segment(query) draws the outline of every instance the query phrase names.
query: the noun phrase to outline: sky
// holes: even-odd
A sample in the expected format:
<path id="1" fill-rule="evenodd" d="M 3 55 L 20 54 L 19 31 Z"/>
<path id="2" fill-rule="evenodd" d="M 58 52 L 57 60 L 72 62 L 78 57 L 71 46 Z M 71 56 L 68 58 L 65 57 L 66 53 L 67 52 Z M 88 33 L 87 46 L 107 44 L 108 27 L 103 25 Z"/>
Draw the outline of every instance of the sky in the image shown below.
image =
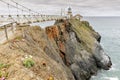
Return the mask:
<path id="1" fill-rule="evenodd" d="M 61 8 L 64 13 L 68 12 L 67 11 L 67 7 L 68 9 L 69 5 L 72 9 L 73 14 L 80 14 L 84 16 L 120 16 L 120 0 L 13 0 L 19 3 L 20 4 L 21 4 L 42 14 L 53 14 L 60 15 L 61 11 Z M 15 8 L 11 7 L 10 6 L 10 10 L 8 10 L 8 6 L 7 5 L 2 3 L 1 1 L 0 4 L 0 14 L 7 14 L 9 11 L 9 14 L 12 14 L 17 12 L 17 11 Z M 13 3 L 9 1 L 11 0 L 4 0 L 4 1 L 9 3 L 13 5 L 16 5 Z M 19 14 L 23 12 L 22 11 L 19 11 L 18 10 Z M 17 6 L 20 8 L 22 7 Z"/>

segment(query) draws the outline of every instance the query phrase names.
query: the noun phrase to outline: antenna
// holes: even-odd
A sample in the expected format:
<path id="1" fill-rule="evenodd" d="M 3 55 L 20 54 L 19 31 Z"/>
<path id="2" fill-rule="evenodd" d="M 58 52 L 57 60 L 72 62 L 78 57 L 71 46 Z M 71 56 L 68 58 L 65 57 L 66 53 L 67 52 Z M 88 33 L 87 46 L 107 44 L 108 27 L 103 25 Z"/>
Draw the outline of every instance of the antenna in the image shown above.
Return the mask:
<path id="1" fill-rule="evenodd" d="M 61 7 L 61 17 L 63 14 L 63 9 Z"/>
<path id="2" fill-rule="evenodd" d="M 69 8 L 70 6 L 70 0 L 67 0 L 67 4 Z"/>

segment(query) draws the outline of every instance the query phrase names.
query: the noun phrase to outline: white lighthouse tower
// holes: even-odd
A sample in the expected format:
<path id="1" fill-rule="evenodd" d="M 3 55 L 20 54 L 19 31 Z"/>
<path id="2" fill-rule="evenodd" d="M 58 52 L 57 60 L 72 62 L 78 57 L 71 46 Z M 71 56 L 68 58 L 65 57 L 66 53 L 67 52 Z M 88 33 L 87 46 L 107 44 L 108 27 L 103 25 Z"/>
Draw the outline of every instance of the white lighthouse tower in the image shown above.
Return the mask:
<path id="1" fill-rule="evenodd" d="M 68 19 L 72 17 L 73 16 L 72 13 L 72 9 L 70 7 L 68 8 L 67 17 Z"/>

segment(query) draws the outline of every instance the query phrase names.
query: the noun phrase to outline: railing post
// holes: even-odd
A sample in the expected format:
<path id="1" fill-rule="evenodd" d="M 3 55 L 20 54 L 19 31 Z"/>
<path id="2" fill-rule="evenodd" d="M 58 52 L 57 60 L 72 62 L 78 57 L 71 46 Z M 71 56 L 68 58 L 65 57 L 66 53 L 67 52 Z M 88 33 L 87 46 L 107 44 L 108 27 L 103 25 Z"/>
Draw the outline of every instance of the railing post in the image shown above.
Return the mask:
<path id="1" fill-rule="evenodd" d="M 12 23 L 11 26 L 12 33 L 14 33 L 14 28 L 13 24 L 15 23 Z"/>
<path id="2" fill-rule="evenodd" d="M 7 30 L 7 26 L 5 24 L 4 28 L 5 30 L 6 40 L 8 40 L 8 35 Z"/>

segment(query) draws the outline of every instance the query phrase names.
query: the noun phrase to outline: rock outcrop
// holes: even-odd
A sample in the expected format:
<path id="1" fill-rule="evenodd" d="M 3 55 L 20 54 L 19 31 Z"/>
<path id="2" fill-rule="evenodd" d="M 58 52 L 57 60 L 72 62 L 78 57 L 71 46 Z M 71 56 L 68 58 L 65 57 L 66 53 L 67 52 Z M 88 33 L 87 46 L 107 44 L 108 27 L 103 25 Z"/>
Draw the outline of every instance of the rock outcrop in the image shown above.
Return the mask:
<path id="1" fill-rule="evenodd" d="M 61 57 L 65 65 L 70 68 L 75 78 L 75 80 L 86 80 L 90 78 L 92 76 L 90 75 L 96 74 L 97 70 L 101 68 L 107 70 L 110 68 L 111 64 L 111 62 L 109 56 L 105 53 L 100 44 L 100 42 L 101 36 L 96 32 L 95 32 L 89 24 L 89 23 L 85 21 L 81 21 L 81 22 L 75 19 L 73 19 L 66 21 L 61 21 L 63 20 L 56 22 L 56 23 L 54 27 L 50 26 L 51 27 L 46 28 L 46 32 L 48 36 L 48 38 L 58 46 L 59 50 L 59 54 Z M 49 54 L 50 52 L 48 51 L 45 52 Z M 56 61 L 57 61 L 54 57 L 53 59 Z M 53 53 L 53 55 L 56 55 L 54 52 Z"/>
<path id="2" fill-rule="evenodd" d="M 42 29 L 39 27 L 26 27 L 18 28 L 19 33 L 18 31 L 15 35 L 16 35 L 14 39 L 9 42 L 3 45 L 6 47 L 2 49 L 0 46 L 0 59 L 1 57 L 4 59 L 3 54 L 5 58 L 6 59 L 6 57 L 10 58 L 8 60 L 4 60 L 3 61 L 4 63 L 8 63 L 13 64 L 5 70 L 9 73 L 8 80 L 13 80 L 13 78 L 19 80 L 24 79 L 22 80 L 89 80 L 92 75 L 97 74 L 98 69 L 103 69 L 108 70 L 111 66 L 112 64 L 110 58 L 104 51 L 100 44 L 100 41 L 101 37 L 98 33 L 94 31 L 87 21 L 80 21 L 76 19 L 72 18 L 74 19 L 66 20 L 60 20 L 55 22 L 55 25 L 44 28 L 46 29 Z M 35 62 L 35 64 L 32 68 L 28 69 L 23 66 L 21 62 L 22 57 L 24 57 L 24 55 L 32 55 Z M 11 61 L 14 57 L 15 61 Z M 53 78 L 49 79 L 49 77 Z M 19 74 L 19 79 L 18 77 Z"/>

